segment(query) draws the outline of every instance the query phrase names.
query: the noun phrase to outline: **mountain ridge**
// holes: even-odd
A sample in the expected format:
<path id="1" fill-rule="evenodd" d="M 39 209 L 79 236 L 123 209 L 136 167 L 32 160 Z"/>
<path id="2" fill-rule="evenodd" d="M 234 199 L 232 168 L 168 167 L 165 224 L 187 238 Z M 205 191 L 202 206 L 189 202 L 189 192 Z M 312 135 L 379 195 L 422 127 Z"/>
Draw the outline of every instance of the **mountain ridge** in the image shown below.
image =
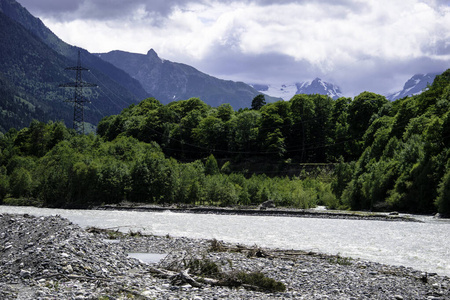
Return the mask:
<path id="1" fill-rule="evenodd" d="M 283 98 L 285 101 L 289 101 L 294 95 L 299 94 L 318 94 L 327 95 L 334 99 L 336 99 L 343 96 L 339 88 L 336 84 L 330 83 L 324 81 L 319 78 L 315 78 L 314 80 L 294 83 L 277 85 L 263 84 L 251 84 L 254 88 L 261 92 L 265 92 L 271 96 Z"/>
<path id="2" fill-rule="evenodd" d="M 421 94 L 424 90 L 428 88 L 428 85 L 432 84 L 436 76 L 443 72 L 437 72 L 439 73 L 416 74 L 406 81 L 403 87 L 403 89 L 397 92 L 386 95 L 386 98 L 392 101 L 406 97 Z"/>
<path id="3" fill-rule="evenodd" d="M 326 82 L 317 77 L 312 81 L 310 82 L 305 82 L 301 84 L 296 84 L 297 88 L 297 94 L 320 94 L 327 95 L 332 98 L 337 99 L 343 96 L 339 86 L 335 85 L 336 84 Z"/>
<path id="4" fill-rule="evenodd" d="M 62 40 L 47 27 L 40 19 L 35 17 L 16 1 L 14 0 L 0 0 L 0 11 L 2 10 L 7 12 L 5 14 L 15 21 L 19 23 L 55 51 L 67 58 L 74 63 L 76 63 L 77 55 L 78 51 L 81 50 L 83 54 L 83 64 L 89 66 L 89 68 L 96 69 L 107 75 L 129 90 L 139 98 L 144 98 L 149 96 L 140 85 L 138 82 L 130 78 L 126 78 L 128 75 L 118 68 L 106 63 L 84 49 L 70 45 Z"/>
<path id="5" fill-rule="evenodd" d="M 220 79 L 204 73 L 189 65 L 162 59 L 158 55 L 153 48 L 145 54 L 132 53 L 124 51 L 116 50 L 105 53 L 96 53 L 97 56 L 123 70 L 139 81 L 147 92 L 152 94 L 157 99 L 163 103 L 167 103 L 179 100 L 184 100 L 195 97 L 200 99 L 209 105 L 214 106 L 218 106 L 225 103 L 229 103 L 234 109 L 249 107 L 254 97 L 261 93 L 243 82 L 238 82 Z M 279 99 L 267 96 L 265 101 L 272 102 Z"/>

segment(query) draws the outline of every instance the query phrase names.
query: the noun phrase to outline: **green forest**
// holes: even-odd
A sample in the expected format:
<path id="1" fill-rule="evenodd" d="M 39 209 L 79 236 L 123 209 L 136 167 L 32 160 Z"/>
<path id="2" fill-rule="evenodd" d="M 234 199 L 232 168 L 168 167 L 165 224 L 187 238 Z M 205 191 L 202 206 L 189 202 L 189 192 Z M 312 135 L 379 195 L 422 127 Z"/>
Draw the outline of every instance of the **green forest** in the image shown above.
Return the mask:
<path id="1" fill-rule="evenodd" d="M 235 110 L 227 103 L 212 108 L 197 98 L 174 102 L 164 105 L 154 98 L 148 98 L 123 110 L 120 114 L 104 117 L 98 124 L 96 134 L 77 135 L 61 122 L 32 122 L 29 127 L 20 130 L 12 129 L 0 136 L 0 202 L 15 203 L 25 200 L 50 207 L 81 207 L 124 202 L 190 205 L 244 206 L 257 205 L 271 199 L 277 206 L 307 208 L 323 205 L 333 209 L 384 211 L 395 210 L 405 212 L 450 215 L 450 69 L 436 78 L 426 91 L 418 95 L 390 102 L 383 96 L 367 91 L 353 98 L 340 98 L 335 100 L 323 95 L 296 95 L 289 101 L 266 103 L 263 94 L 254 98 L 250 108 Z"/>

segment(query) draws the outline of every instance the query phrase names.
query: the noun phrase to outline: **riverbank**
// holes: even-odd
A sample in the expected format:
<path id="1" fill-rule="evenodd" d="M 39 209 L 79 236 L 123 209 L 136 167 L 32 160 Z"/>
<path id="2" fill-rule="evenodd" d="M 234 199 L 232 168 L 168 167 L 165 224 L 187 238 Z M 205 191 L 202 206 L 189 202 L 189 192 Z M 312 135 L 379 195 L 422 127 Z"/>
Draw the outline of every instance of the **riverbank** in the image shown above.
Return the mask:
<path id="1" fill-rule="evenodd" d="M 124 233 L 94 229 L 85 230 L 60 217 L 35 217 L 27 215 L 1 214 L 0 220 L 0 299 L 130 299 L 329 299 L 448 299 L 450 295 L 450 281 L 448 277 L 401 267 L 389 266 L 370 262 L 308 252 L 253 248 L 224 243 L 214 240 L 202 240 L 161 236 L 145 236 L 136 232 Z M 242 271 L 249 274 L 257 272 L 285 285 L 286 290 L 282 292 L 266 292 L 243 286 L 233 288 L 202 283 L 198 287 L 194 282 L 188 283 L 176 276 L 172 277 L 156 273 L 154 269 L 170 271 L 179 274 L 189 268 L 188 273 L 192 273 L 192 265 L 186 265 L 195 260 L 212 262 L 226 275 Z M 168 254 L 163 260 L 157 264 L 146 264 L 127 256 L 131 252 Z"/>
<path id="2" fill-rule="evenodd" d="M 105 205 L 97 207 L 94 209 L 103 210 L 132 211 L 156 212 L 169 211 L 177 213 L 211 214 L 224 215 L 268 216 L 296 217 L 309 218 L 325 218 L 338 219 L 361 220 L 396 221 L 417 222 L 421 221 L 408 214 L 400 214 L 397 212 L 391 212 L 387 213 L 377 212 L 348 211 L 340 210 L 312 209 L 300 209 L 267 207 L 224 207 L 202 206 L 164 206 L 141 204 L 118 204 L 116 205 Z"/>

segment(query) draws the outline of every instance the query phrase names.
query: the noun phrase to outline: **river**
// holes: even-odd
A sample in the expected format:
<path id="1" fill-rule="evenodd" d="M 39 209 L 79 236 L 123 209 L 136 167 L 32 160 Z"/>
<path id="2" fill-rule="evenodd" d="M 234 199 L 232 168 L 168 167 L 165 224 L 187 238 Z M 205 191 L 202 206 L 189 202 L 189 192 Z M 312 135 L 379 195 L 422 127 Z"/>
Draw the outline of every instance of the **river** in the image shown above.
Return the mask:
<path id="1" fill-rule="evenodd" d="M 122 231 L 141 231 L 142 233 L 180 237 L 215 239 L 227 242 L 239 243 L 251 246 L 256 245 L 265 247 L 311 251 L 344 256 L 393 265 L 401 265 L 424 271 L 450 276 L 450 221 L 422 217 L 423 223 L 413 222 L 394 222 L 362 220 L 329 219 L 290 217 L 224 215 L 177 213 L 167 212 L 104 211 L 98 210 L 70 210 L 24 207 L 0 206 L 0 213 L 25 213 L 38 216 L 60 215 L 83 227 L 94 226 L 102 228 L 118 229 Z"/>

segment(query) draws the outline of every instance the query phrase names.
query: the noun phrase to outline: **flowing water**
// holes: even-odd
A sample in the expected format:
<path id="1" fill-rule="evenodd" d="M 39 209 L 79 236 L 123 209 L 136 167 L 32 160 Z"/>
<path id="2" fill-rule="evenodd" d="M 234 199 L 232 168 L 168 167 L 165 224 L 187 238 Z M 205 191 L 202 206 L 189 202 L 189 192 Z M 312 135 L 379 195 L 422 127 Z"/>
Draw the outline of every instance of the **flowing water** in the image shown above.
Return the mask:
<path id="1" fill-rule="evenodd" d="M 343 256 L 363 259 L 386 264 L 407 266 L 420 270 L 450 276 L 450 221 L 423 217 L 424 223 L 408 222 L 394 222 L 363 220 L 330 219 L 287 217 L 196 214 L 164 212 L 104 211 L 96 210 L 68 210 L 25 207 L 16 207 L 0 206 L 0 213 L 26 213 L 39 216 L 60 215 L 83 227 L 92 226 L 103 228 L 117 229 L 127 232 L 131 230 L 149 234 L 196 238 L 216 239 L 229 242 L 266 247 L 312 251 L 330 254 L 339 254 Z"/>

